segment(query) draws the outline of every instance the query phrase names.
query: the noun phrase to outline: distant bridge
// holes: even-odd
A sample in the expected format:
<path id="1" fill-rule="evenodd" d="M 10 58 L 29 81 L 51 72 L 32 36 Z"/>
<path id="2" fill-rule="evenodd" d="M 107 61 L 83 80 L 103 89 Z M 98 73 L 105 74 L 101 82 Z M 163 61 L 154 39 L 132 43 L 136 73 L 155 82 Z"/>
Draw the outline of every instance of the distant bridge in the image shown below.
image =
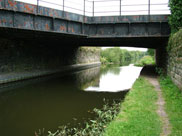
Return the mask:
<path id="1" fill-rule="evenodd" d="M 170 28 L 168 24 L 168 15 L 149 15 L 127 16 L 112 16 L 90 17 L 49 8 L 33 5 L 15 1 L 13 0 L 0 0 L 0 33 L 1 37 L 8 37 L 14 39 L 18 38 L 22 38 L 28 40 L 34 40 L 37 42 L 49 42 L 53 44 L 54 42 L 59 43 L 64 46 L 74 45 L 77 46 L 128 46 L 135 47 L 156 48 L 167 43 L 168 38 L 170 34 Z"/>

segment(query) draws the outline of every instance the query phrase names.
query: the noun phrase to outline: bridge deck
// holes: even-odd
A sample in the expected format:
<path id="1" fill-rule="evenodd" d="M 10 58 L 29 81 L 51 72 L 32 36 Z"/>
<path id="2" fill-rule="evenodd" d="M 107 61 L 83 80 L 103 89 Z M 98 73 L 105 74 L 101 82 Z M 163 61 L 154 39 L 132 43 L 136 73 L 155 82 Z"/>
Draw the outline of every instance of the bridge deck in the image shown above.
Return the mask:
<path id="1" fill-rule="evenodd" d="M 2 36 L 11 35 L 16 36 L 24 35 L 21 37 L 33 39 L 36 37 L 40 38 L 39 34 L 41 33 L 42 37 L 51 37 L 51 40 L 60 39 L 64 40 L 66 42 L 70 37 L 70 36 L 74 39 L 79 40 L 78 45 L 103 46 L 112 46 L 116 45 L 121 46 L 139 46 L 143 47 L 144 43 L 148 42 L 148 46 L 151 47 L 157 46 L 158 41 L 164 42 L 168 38 L 170 33 L 170 29 L 168 23 L 168 15 L 154 15 L 148 16 L 144 15 L 140 16 L 120 16 L 98 17 L 89 17 L 71 13 L 61 11 L 44 7 L 40 7 L 38 12 L 36 5 L 33 5 L 20 2 L 16 2 L 13 0 L 6 0 L 4 1 L 0 1 L 0 31 L 3 32 Z M 140 42 L 142 38 L 145 41 Z M 151 42 L 156 44 L 151 44 Z"/>

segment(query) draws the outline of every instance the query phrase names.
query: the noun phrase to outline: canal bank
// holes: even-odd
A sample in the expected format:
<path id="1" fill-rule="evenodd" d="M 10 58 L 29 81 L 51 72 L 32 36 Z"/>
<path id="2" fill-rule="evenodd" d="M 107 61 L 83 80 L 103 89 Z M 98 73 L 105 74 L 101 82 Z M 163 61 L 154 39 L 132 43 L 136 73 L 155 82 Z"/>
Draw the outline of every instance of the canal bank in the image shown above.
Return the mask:
<path id="1" fill-rule="evenodd" d="M 182 97 L 177 88 L 173 83 L 164 77 L 160 78 L 160 84 L 159 86 L 158 76 L 155 71 L 155 67 L 151 66 L 143 67 L 140 78 L 136 81 L 132 88 L 125 98 L 124 103 L 121 104 L 120 111 L 116 118 L 107 126 L 105 131 L 104 136 L 131 136 L 135 135 L 140 136 L 152 135 L 159 136 L 177 135 L 181 135 L 179 124 L 177 118 L 181 120 L 181 110 L 171 103 L 173 100 L 171 99 L 175 96 L 176 100 L 174 100 L 177 104 L 179 101 L 177 97 L 181 98 Z M 171 109 L 175 109 L 171 107 L 176 107 L 175 111 Z M 163 87 L 160 90 L 160 85 Z M 171 93 L 175 94 L 171 96 Z M 167 86 L 166 82 L 169 84 Z M 172 120 L 176 119 L 175 121 Z"/>
<path id="2" fill-rule="evenodd" d="M 105 131 L 104 136 L 151 136 L 159 136 L 161 131 L 161 124 L 160 119 L 157 113 L 156 114 L 157 107 L 156 103 L 157 99 L 157 93 L 154 88 L 145 78 L 141 77 L 137 79 L 129 93 L 127 95 L 123 103 L 121 104 L 120 111 L 116 118 L 107 126 Z"/>
<path id="3" fill-rule="evenodd" d="M 0 75 L 0 84 L 2 84 L 24 80 L 35 78 L 46 76 L 57 74 L 60 74 L 65 75 L 67 73 L 75 71 L 78 71 L 94 67 L 97 67 L 101 65 L 101 63 L 99 62 L 94 62 L 96 63 L 82 64 L 77 64 L 73 65 L 63 66 L 58 69 L 50 70 L 36 70 L 20 72 L 16 72 L 4 73 Z"/>

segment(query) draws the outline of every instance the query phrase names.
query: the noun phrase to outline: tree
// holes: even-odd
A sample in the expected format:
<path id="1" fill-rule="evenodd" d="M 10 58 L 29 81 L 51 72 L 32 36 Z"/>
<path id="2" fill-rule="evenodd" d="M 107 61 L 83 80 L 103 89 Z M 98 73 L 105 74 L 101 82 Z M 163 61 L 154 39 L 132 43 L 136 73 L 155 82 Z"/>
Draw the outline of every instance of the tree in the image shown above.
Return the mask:
<path id="1" fill-rule="evenodd" d="M 155 54 L 155 50 L 153 49 L 148 49 L 147 54 L 147 55 L 154 56 Z"/>
<path id="2" fill-rule="evenodd" d="M 170 5 L 171 14 L 169 18 L 169 23 L 171 27 L 172 33 L 174 33 L 178 31 L 182 26 L 182 0 L 170 0 L 169 7 Z"/>
<path id="3" fill-rule="evenodd" d="M 134 63 L 140 59 L 145 55 L 145 52 L 135 51 L 130 51 L 123 49 L 118 48 L 120 47 L 117 47 L 113 48 L 109 48 L 101 51 L 101 62 L 105 64 L 108 63 L 117 64 L 124 65 L 132 63 Z"/>

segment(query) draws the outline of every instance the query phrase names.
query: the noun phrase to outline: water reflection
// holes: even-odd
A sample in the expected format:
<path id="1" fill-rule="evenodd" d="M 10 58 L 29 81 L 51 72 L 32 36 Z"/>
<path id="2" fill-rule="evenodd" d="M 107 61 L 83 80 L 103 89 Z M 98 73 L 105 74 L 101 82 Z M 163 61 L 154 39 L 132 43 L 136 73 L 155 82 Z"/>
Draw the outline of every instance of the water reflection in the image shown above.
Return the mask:
<path id="1" fill-rule="evenodd" d="M 99 83 L 100 77 L 100 67 L 95 67 L 97 68 L 86 69 L 88 70 L 83 70 L 82 72 L 78 72 L 74 73 L 74 78 L 73 83 L 75 82 L 77 88 L 81 90 L 83 90 L 89 87 L 90 86 L 94 85 L 98 83 Z"/>
<path id="2" fill-rule="evenodd" d="M 100 78 L 99 85 L 97 82 L 96 84 L 89 87 L 85 89 L 85 91 L 89 91 L 106 92 L 116 92 L 128 90 L 130 89 L 135 81 L 138 77 L 140 73 L 142 68 L 140 67 L 136 67 L 132 65 L 130 65 L 128 66 L 116 67 L 102 68 L 102 72 Z"/>
<path id="3" fill-rule="evenodd" d="M 121 70 L 119 65 L 102 65 L 101 68 L 101 75 L 105 75 L 109 73 L 114 73 L 112 74 L 118 75 L 120 73 L 120 69 Z"/>
<path id="4" fill-rule="evenodd" d="M 60 73 L 60 75 L 53 76 L 46 78 L 42 78 L 35 80 L 20 82 L 3 87 L 0 90 L 0 131 L 2 136 L 32 136 L 36 130 L 40 129 L 45 128 L 46 132 L 47 130 L 56 131 L 59 125 L 64 125 L 69 124 L 70 127 L 81 125 L 87 120 L 96 118 L 94 114 L 89 111 L 93 111 L 94 108 L 102 108 L 104 103 L 103 100 L 104 98 L 112 103 L 114 100 L 123 99 L 127 92 L 110 93 L 96 92 L 87 92 L 83 90 L 91 85 L 100 86 L 100 68 L 94 68 L 92 69 L 84 70 L 79 72 L 73 73 L 63 77 Z"/>

